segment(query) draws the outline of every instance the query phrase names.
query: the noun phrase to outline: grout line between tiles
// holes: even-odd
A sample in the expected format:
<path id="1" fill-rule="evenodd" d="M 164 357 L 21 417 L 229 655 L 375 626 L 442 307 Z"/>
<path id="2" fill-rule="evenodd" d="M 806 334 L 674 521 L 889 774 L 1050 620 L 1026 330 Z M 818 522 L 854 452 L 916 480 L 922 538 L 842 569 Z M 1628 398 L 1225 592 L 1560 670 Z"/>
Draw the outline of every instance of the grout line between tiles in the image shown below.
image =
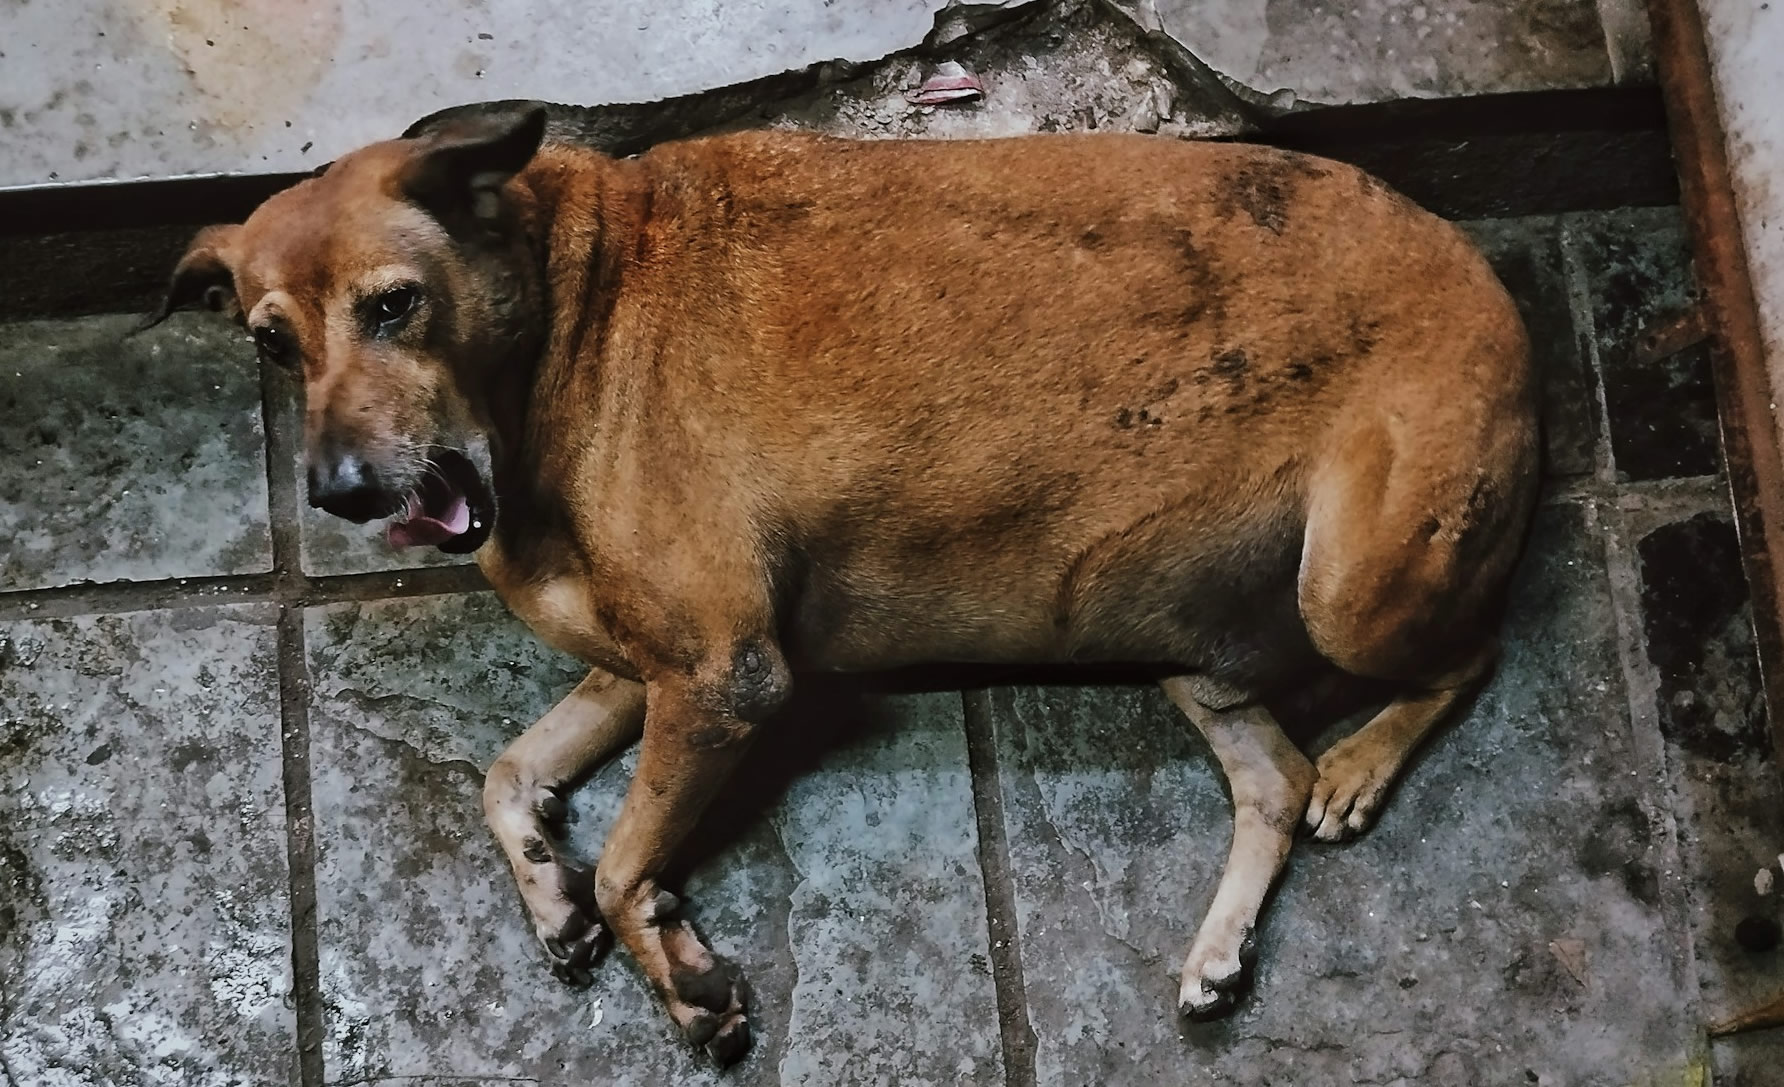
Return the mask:
<path id="1" fill-rule="evenodd" d="M 267 363 L 260 366 L 270 533 L 273 558 L 272 586 L 282 602 L 277 626 L 282 782 L 285 804 L 292 967 L 292 995 L 297 1035 L 297 1070 L 299 1087 L 323 1087 L 326 1075 L 321 1045 L 325 1028 L 320 980 L 316 877 L 316 854 L 310 756 L 309 692 L 302 590 L 300 525 L 296 480 L 298 420 L 285 378 Z"/>
<path id="2" fill-rule="evenodd" d="M 1649 818 L 1658 823 L 1662 874 L 1660 889 L 1663 913 L 1681 950 L 1679 991 L 1685 994 L 1688 1021 L 1697 1021 L 1701 994 L 1677 811 L 1678 797 L 1673 778 L 1674 770 L 1658 715 L 1659 674 L 1647 654 L 1647 635 L 1643 627 L 1640 571 L 1627 512 L 1596 504 L 1590 508 L 1602 546 L 1615 626 L 1616 644 L 1630 716 L 1631 743 L 1640 771 L 1649 776 L 1656 809 Z"/>
<path id="3" fill-rule="evenodd" d="M 1594 378 L 1592 392 L 1595 398 L 1597 432 L 1595 436 L 1596 481 L 1601 487 L 1614 492 L 1617 486 L 1615 456 L 1611 432 L 1611 417 L 1606 390 L 1606 375 L 1598 338 L 1591 278 L 1578 251 L 1578 233 L 1582 226 L 1596 221 L 1596 217 L 1568 216 L 1562 219 L 1558 235 L 1563 277 L 1567 291 L 1573 333 L 1584 354 L 1582 360 Z"/>
<path id="4" fill-rule="evenodd" d="M 269 509 L 269 527 L 273 559 L 273 577 L 281 582 L 301 577 L 301 545 L 296 470 L 300 424 L 290 390 L 291 378 L 270 364 L 262 362 L 259 367 Z"/>
<path id="5" fill-rule="evenodd" d="M 297 1030 L 299 1081 L 302 1087 L 324 1087 L 324 1070 L 321 1043 L 324 1035 L 323 1000 L 320 988 L 318 921 L 315 871 L 316 853 L 310 767 L 309 688 L 305 650 L 304 613 L 300 606 L 286 605 L 279 616 L 278 635 L 283 785 L 285 800 L 291 919 L 292 990 Z"/>
<path id="6" fill-rule="evenodd" d="M 1687 509 L 1714 507 L 1727 486 L 1719 476 L 1640 482 L 1619 482 L 1612 436 L 1605 359 L 1600 349 L 1592 280 L 1580 252 L 1580 232 L 1595 220 L 1582 216 L 1568 217 L 1560 232 L 1562 264 L 1574 333 L 1594 378 L 1598 424 L 1596 439 L 1598 465 L 1591 496 L 1583 503 L 1588 522 L 1601 547 L 1611 605 L 1617 654 L 1629 713 L 1630 741 L 1637 765 L 1650 779 L 1649 795 L 1657 799 L 1650 818 L 1659 825 L 1662 912 L 1680 951 L 1677 991 L 1685 994 L 1689 1019 L 1695 1020 L 1699 1001 L 1698 971 L 1683 868 L 1672 770 L 1657 713 L 1658 676 L 1647 654 L 1638 566 L 1630 533 L 1638 521 L 1677 517 Z"/>
<path id="7" fill-rule="evenodd" d="M 488 584 L 475 566 L 452 566 L 311 577 L 294 572 L 188 578 L 61 587 L 0 593 L 0 621 L 127 613 L 135 611 L 267 602 L 300 606 L 414 596 L 488 591 Z"/>
<path id="8" fill-rule="evenodd" d="M 990 956 L 1004 1062 L 1006 1087 L 1034 1087 L 1036 1038 L 1028 1017 L 1012 874 L 1010 868 L 1001 782 L 989 694 L 982 690 L 963 692 L 966 739 L 978 835 L 978 857 L 985 891 Z"/>

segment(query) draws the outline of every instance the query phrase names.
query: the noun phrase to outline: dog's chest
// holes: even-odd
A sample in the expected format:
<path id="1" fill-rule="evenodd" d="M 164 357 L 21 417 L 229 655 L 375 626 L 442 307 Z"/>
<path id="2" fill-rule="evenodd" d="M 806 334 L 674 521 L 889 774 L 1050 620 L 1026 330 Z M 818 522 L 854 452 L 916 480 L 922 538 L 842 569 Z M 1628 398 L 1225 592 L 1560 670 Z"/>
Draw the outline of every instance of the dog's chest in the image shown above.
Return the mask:
<path id="1" fill-rule="evenodd" d="M 586 579 L 567 559 L 521 564 L 493 538 L 476 554 L 479 567 L 507 607 L 526 624 L 546 645 L 616 674 L 629 677 L 632 670 L 612 638 L 597 619 Z"/>

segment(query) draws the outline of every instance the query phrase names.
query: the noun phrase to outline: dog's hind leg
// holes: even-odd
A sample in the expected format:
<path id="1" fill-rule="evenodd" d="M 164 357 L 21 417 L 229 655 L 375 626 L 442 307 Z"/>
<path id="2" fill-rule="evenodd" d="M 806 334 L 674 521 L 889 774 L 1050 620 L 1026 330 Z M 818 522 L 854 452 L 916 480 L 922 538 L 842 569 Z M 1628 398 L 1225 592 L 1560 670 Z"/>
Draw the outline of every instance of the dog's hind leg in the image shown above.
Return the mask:
<path id="1" fill-rule="evenodd" d="M 1327 750 L 1317 761 L 1318 777 L 1304 819 L 1317 840 L 1332 842 L 1354 836 L 1369 827 L 1389 789 L 1413 752 L 1435 726 L 1482 683 L 1497 657 L 1496 644 L 1480 652 L 1461 669 L 1431 686 L 1396 698 L 1359 729 Z"/>
<path id="2" fill-rule="evenodd" d="M 1431 729 L 1478 688 L 1498 657 L 1496 629 L 1503 597 L 1534 502 L 1538 453 L 1534 427 L 1483 413 L 1432 437 L 1407 420 L 1420 417 L 1410 406 L 1396 419 L 1359 415 L 1312 482 L 1297 600 L 1310 637 L 1323 656 L 1348 673 L 1393 682 L 1402 693 L 1365 726 L 1325 754 L 1306 820 L 1317 838 L 1331 842 L 1356 834 L 1370 825 L 1397 774 Z"/>
<path id="3" fill-rule="evenodd" d="M 1197 1018 L 1219 1014 L 1235 1003 L 1253 955 L 1255 930 L 1262 907 L 1292 848 L 1295 832 L 1317 775 L 1312 765 L 1290 741 L 1267 711 L 1257 704 L 1219 709 L 1225 702 L 1194 677 L 1178 676 L 1160 681 L 1165 693 L 1206 737 L 1228 780 L 1234 811 L 1234 828 L 1228 859 L 1212 903 L 1191 946 L 1182 972 L 1179 1005 L 1181 1013 Z"/>
<path id="4" fill-rule="evenodd" d="M 641 734 L 645 708 L 644 687 L 595 669 L 566 697 L 518 738 L 494 761 L 486 777 L 483 800 L 486 819 L 508 859 L 537 936 L 557 977 L 571 984 L 588 984 L 590 967 L 609 937 L 595 902 L 593 870 L 568 855 L 563 845 L 568 811 L 565 789 Z"/>

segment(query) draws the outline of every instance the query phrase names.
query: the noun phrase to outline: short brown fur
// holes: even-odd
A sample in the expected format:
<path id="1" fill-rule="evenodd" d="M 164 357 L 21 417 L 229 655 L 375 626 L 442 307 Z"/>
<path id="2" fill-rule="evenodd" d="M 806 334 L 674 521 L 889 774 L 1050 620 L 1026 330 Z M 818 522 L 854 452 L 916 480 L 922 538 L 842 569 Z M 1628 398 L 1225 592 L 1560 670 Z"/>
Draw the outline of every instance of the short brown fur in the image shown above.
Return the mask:
<path id="1" fill-rule="evenodd" d="M 1537 443 L 1527 336 L 1506 293 L 1461 233 L 1348 166 L 1266 148 L 1108 135 L 1062 135 L 984 142 L 851 142 L 782 133 L 745 133 L 665 145 L 631 161 L 538 141 L 536 112 L 519 111 L 361 150 L 266 204 L 242 227 L 207 230 L 182 265 L 168 307 L 202 300 L 284 328 L 304 372 L 311 465 L 348 449 L 400 495 L 428 470 L 428 448 L 484 445 L 496 525 L 476 558 L 498 592 L 546 641 L 591 663 L 591 677 L 492 767 L 485 805 L 555 969 L 580 979 L 608 926 L 637 957 L 687 1036 L 725 1062 L 748 1045 L 744 986 L 697 938 L 658 881 L 690 827 L 801 670 L 871 670 L 925 661 L 1130 662 L 1156 666 L 1171 697 L 1207 735 L 1233 786 L 1236 823 L 1230 864 L 1184 967 L 1182 1008 L 1198 1016 L 1228 1007 L 1246 966 L 1260 908 L 1302 818 L 1326 840 L 1362 830 L 1412 748 L 1492 667 L 1497 609 L 1533 503 Z M 1314 767 L 1286 741 L 1257 698 L 1332 666 L 1399 685 L 1404 694 Z M 644 748 L 624 810 L 592 875 L 562 854 L 562 789 L 642 731 Z M 395 279 L 419 285 L 416 314 L 373 337 L 353 316 Z"/>

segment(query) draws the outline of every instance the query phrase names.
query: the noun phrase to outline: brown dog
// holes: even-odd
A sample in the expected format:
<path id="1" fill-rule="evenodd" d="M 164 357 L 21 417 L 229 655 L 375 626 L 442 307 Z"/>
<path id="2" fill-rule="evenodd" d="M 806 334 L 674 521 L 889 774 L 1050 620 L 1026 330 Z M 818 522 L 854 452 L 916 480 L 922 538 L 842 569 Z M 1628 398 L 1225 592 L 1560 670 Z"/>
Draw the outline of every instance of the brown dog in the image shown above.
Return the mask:
<path id="1" fill-rule="evenodd" d="M 1181 1010 L 1201 1016 L 1227 1007 L 1250 959 L 1254 924 L 1302 819 L 1325 841 L 1363 830 L 1414 746 L 1492 667 L 1498 605 L 1533 503 L 1538 452 L 1527 338 L 1510 299 L 1462 234 L 1350 167 L 1276 150 L 1109 135 L 1064 135 L 985 142 L 860 143 L 769 132 L 666 144 L 632 161 L 542 142 L 544 112 L 514 107 L 447 123 L 431 135 L 368 146 L 267 202 L 243 225 L 206 228 L 178 267 L 163 313 L 198 302 L 236 312 L 266 358 L 303 373 L 311 503 L 357 521 L 392 516 L 392 540 L 471 552 L 504 599 L 544 640 L 590 663 L 589 678 L 506 751 L 489 772 L 484 806 L 557 972 L 583 975 L 608 927 L 633 953 L 687 1037 L 725 1063 L 749 1043 L 741 981 L 703 945 L 659 880 L 680 844 L 801 669 L 878 670 L 920 661 L 1131 662 L 1157 667 L 1165 693 L 1205 735 L 1230 781 L 1236 823 L 1227 867 L 1182 971 Z M 1397 684 L 1400 696 L 1313 767 L 1259 705 L 1259 696 L 1331 668 Z M 643 732 L 643 749 L 625 805 L 592 876 L 561 852 L 565 787 Z"/>

